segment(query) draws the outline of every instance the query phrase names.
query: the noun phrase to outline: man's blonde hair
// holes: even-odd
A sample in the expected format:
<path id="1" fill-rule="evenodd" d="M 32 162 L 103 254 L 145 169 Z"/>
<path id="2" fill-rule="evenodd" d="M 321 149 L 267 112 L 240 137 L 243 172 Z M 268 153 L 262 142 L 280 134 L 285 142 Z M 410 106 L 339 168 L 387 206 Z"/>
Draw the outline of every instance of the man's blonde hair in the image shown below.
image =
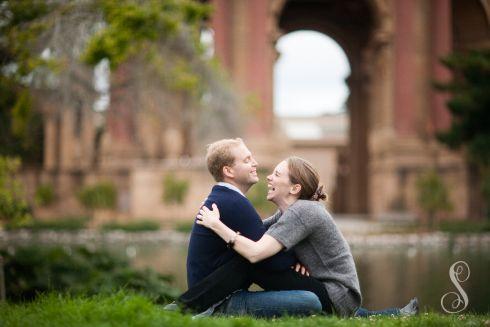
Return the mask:
<path id="1" fill-rule="evenodd" d="M 233 166 L 235 158 L 234 157 L 231 150 L 234 147 L 244 144 L 242 138 L 236 138 L 234 139 L 223 139 L 210 144 L 207 147 L 206 161 L 208 169 L 215 181 L 220 182 L 224 181 L 223 171 L 223 167 L 228 166 Z"/>

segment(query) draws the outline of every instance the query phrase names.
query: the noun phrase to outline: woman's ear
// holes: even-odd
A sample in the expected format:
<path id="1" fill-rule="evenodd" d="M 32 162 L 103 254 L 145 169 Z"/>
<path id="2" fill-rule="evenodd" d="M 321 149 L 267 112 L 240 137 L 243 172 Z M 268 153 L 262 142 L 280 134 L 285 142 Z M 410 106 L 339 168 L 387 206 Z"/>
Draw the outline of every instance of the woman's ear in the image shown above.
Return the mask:
<path id="1" fill-rule="evenodd" d="M 290 189 L 290 193 L 294 195 L 299 195 L 301 191 L 302 188 L 300 184 L 295 184 L 293 185 L 292 185 Z"/>

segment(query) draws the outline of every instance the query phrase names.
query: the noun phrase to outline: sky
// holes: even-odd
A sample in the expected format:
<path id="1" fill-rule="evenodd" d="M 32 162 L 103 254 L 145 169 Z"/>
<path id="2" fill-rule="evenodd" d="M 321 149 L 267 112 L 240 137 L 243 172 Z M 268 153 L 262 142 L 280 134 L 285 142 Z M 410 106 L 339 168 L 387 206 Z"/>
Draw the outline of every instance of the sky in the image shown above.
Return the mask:
<path id="1" fill-rule="evenodd" d="M 274 69 L 274 111 L 278 117 L 297 116 L 308 117 L 320 115 L 324 113 L 336 113 L 344 111 L 344 105 L 349 92 L 344 80 L 350 75 L 350 67 L 346 56 L 342 49 L 334 40 L 323 34 L 311 31 L 297 31 L 282 36 L 278 41 L 276 47 L 280 54 Z"/>

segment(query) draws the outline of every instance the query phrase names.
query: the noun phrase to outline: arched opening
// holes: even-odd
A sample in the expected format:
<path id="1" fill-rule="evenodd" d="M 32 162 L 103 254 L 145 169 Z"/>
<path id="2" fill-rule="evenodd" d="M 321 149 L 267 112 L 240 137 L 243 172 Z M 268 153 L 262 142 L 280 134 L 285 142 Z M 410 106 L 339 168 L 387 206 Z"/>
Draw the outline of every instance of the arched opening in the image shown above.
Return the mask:
<path id="1" fill-rule="evenodd" d="M 349 88 L 346 81 L 351 72 L 350 67 L 346 54 L 337 42 L 324 34 L 314 31 L 304 31 L 291 32 L 278 39 L 276 46 L 279 57 L 275 64 L 274 71 L 274 113 L 282 131 L 289 139 L 296 155 L 304 157 L 318 167 L 322 181 L 329 194 L 334 194 L 331 205 L 336 212 L 346 211 L 346 207 L 341 198 L 345 192 L 345 188 L 341 182 L 343 171 L 339 164 L 347 149 L 349 121 L 346 105 L 349 94 Z"/>
<path id="2" fill-rule="evenodd" d="M 321 33 L 313 31 L 296 31 L 283 36 L 277 41 L 276 48 L 280 56 L 275 65 L 274 72 L 274 111 L 276 116 L 283 117 L 293 116 L 302 117 L 310 117 L 328 114 L 336 114 L 345 112 L 345 104 L 350 91 L 345 81 L 350 74 L 350 66 L 346 54 L 338 44 L 331 38 Z"/>
<path id="3" fill-rule="evenodd" d="M 336 212 L 363 213 L 368 213 L 368 167 L 369 93 L 367 89 L 366 77 L 363 53 L 368 46 L 375 21 L 371 4 L 367 1 L 308 1 L 290 0 L 285 2 L 277 17 L 277 25 L 280 31 L 285 34 L 306 30 L 316 31 L 326 36 L 339 45 L 345 55 L 350 67 L 350 75 L 344 77 L 344 84 L 350 94 L 345 102 L 345 111 L 348 115 L 348 143 L 344 148 L 338 147 L 334 165 L 332 159 L 323 158 L 325 163 L 319 169 L 325 169 L 328 176 L 327 183 L 333 183 L 333 205 Z M 280 115 L 283 109 L 279 92 L 283 83 L 275 76 L 275 83 L 279 83 L 275 92 L 277 104 L 276 113 Z M 296 96 L 294 101 L 301 101 L 303 97 Z M 294 104 L 293 100 L 288 100 L 289 104 Z"/>

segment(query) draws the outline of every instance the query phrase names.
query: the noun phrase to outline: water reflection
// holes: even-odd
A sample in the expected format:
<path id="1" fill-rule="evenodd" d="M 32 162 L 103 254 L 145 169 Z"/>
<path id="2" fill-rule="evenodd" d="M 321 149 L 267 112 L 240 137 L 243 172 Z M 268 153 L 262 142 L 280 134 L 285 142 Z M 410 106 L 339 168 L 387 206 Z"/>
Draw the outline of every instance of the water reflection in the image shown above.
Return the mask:
<path id="1" fill-rule="evenodd" d="M 468 295 L 469 303 L 466 312 L 473 312 L 484 313 L 490 311 L 490 252 L 488 247 L 446 247 L 427 247 L 402 246 L 398 247 L 368 248 L 354 247 L 353 252 L 357 267 L 364 299 L 363 305 L 368 308 L 377 309 L 393 306 L 405 305 L 410 298 L 417 296 L 421 304 L 421 309 L 441 312 L 440 299 L 445 293 L 456 290 L 449 277 L 449 267 L 456 261 L 463 260 L 468 263 L 471 270 L 471 277 L 461 285 Z M 171 243 L 159 244 L 130 245 L 135 249 L 126 251 L 136 251 L 137 254 L 132 261 L 136 267 L 151 267 L 160 272 L 174 276 L 173 285 L 182 290 L 187 289 L 186 276 L 186 246 Z"/>
<path id="2" fill-rule="evenodd" d="M 465 312 L 490 313 L 490 243 L 488 237 L 482 242 L 483 237 L 469 236 L 458 240 L 442 235 L 420 239 L 418 235 L 412 235 L 402 242 L 396 241 L 397 237 L 376 237 L 376 243 L 371 239 L 350 239 L 364 298 L 363 306 L 373 309 L 405 305 L 410 298 L 418 296 L 422 310 L 443 312 L 440 303 L 441 297 L 448 292 L 457 292 L 449 277 L 449 267 L 454 263 L 461 260 L 467 263 L 471 271 L 471 277 L 460 285 L 468 295 L 469 304 Z M 152 268 L 161 273 L 173 276 L 172 285 L 182 290 L 187 290 L 186 273 L 187 236 L 175 233 L 142 234 L 138 236 L 122 233 L 103 235 L 88 233 L 66 234 L 59 233 L 37 234 L 21 233 L 11 238 L 0 238 L 0 246 L 8 248 L 30 244 L 51 246 L 59 243 L 69 251 L 71 246 L 83 245 L 92 248 L 101 247 L 130 258 L 133 265 L 138 268 Z"/>

